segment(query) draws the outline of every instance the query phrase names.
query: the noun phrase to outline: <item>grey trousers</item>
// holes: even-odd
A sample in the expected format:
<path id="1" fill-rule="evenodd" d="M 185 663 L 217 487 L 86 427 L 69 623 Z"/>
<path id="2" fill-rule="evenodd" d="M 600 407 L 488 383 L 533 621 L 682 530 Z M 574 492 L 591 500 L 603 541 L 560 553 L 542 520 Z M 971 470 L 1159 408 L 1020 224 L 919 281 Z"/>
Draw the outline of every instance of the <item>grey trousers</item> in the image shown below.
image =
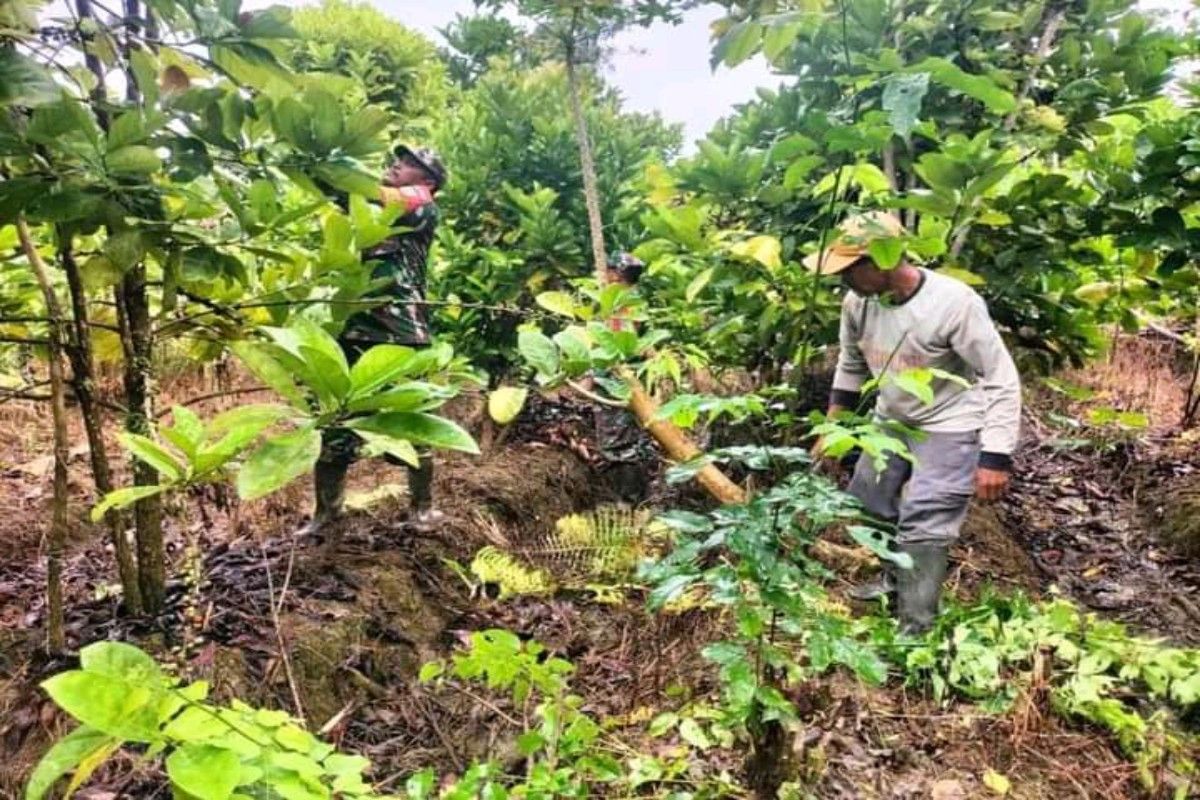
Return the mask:
<path id="1" fill-rule="evenodd" d="M 875 516 L 897 526 L 896 544 L 949 544 L 957 539 L 974 489 L 974 480 L 981 448 L 979 431 L 958 433 L 925 433 L 920 442 L 915 439 L 906 441 L 916 464 L 891 454 L 883 471 L 876 471 L 869 457 L 860 457 L 848 490 Z"/>

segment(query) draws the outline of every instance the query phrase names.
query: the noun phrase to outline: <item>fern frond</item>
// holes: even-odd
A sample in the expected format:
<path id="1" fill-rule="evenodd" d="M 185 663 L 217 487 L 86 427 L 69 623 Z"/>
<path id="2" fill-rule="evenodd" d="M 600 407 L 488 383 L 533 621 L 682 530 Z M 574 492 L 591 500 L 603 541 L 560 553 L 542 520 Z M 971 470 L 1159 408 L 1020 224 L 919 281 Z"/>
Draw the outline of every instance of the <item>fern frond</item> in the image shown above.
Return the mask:
<path id="1" fill-rule="evenodd" d="M 499 585 L 501 598 L 519 595 L 548 595 L 553 593 L 555 586 L 553 578 L 542 569 L 523 563 L 511 554 L 502 551 L 492 546 L 485 546 L 475 555 L 470 567 L 472 574 L 482 583 Z"/>

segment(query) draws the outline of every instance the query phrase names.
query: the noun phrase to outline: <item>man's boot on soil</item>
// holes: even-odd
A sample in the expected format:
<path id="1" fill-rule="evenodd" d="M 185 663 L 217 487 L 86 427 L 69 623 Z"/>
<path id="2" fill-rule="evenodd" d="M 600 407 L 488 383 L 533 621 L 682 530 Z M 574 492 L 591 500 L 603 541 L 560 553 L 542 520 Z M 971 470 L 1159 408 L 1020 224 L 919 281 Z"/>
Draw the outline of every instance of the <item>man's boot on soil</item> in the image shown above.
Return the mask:
<path id="1" fill-rule="evenodd" d="M 429 531 L 444 521 L 445 515 L 433 507 L 432 497 L 433 479 L 433 461 L 431 455 L 421 454 L 418 468 L 409 468 L 410 517 L 408 526 L 423 532 Z"/>
<path id="2" fill-rule="evenodd" d="M 857 601 L 868 602 L 887 598 L 891 599 L 896 590 L 895 566 L 890 561 L 886 561 L 881 564 L 881 568 L 877 577 L 871 580 L 853 587 L 848 592 L 848 596 Z"/>
<path id="3" fill-rule="evenodd" d="M 896 581 L 897 607 L 901 635 L 921 635 L 930 629 L 938 613 L 942 587 L 948 568 L 948 546 L 944 544 L 921 543 L 917 544 L 902 544 L 897 548 L 900 553 L 909 555 L 913 562 L 912 569 L 895 569 Z"/>
<path id="4" fill-rule="evenodd" d="M 867 602 L 886 598 L 892 600 L 896 590 L 896 566 L 892 561 L 882 560 L 880 567 L 880 572 L 876 578 L 851 588 L 848 593 L 849 597 L 857 601 Z M 888 541 L 888 550 L 896 553 L 897 546 L 894 537 Z"/>
<path id="5" fill-rule="evenodd" d="M 314 485 L 315 507 L 311 521 L 301 531 L 301 535 L 310 536 L 319 540 L 328 539 L 331 530 L 344 514 L 345 484 L 349 465 L 340 463 L 318 460 L 314 469 Z"/>

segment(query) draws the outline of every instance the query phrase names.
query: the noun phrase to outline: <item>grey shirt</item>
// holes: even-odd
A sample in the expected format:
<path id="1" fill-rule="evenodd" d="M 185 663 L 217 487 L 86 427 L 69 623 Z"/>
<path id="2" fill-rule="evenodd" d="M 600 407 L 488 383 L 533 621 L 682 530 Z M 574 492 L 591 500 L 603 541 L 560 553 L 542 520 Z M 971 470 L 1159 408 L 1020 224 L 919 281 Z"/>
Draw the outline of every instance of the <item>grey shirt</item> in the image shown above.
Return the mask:
<path id="1" fill-rule="evenodd" d="M 981 466 L 1008 468 L 1018 438 L 1021 407 L 1020 379 L 1011 357 L 993 323 L 982 298 L 967 285 L 952 278 L 922 269 L 922 281 L 916 292 L 901 304 L 887 303 L 848 292 L 843 302 L 840 332 L 840 352 L 833 388 L 833 403 L 854 408 L 864 382 L 886 370 L 891 377 L 909 370 L 932 367 L 963 378 L 965 385 L 949 378 L 932 378 L 932 402 L 926 402 L 889 380 L 882 381 L 874 410 L 879 417 L 931 432 L 954 432 L 981 431 Z"/>

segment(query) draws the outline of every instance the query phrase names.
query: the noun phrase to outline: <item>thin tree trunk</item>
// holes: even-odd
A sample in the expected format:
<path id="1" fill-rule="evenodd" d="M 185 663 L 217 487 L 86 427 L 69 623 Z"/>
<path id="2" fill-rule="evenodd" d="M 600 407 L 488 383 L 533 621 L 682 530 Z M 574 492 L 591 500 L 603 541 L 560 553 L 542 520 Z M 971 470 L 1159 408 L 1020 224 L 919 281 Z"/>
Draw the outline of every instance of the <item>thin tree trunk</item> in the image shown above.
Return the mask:
<path id="1" fill-rule="evenodd" d="M 65 652 L 64 610 L 61 578 L 63 553 L 66 539 L 67 524 L 69 443 L 66 416 L 65 391 L 62 364 L 62 339 L 64 328 L 62 311 L 50 282 L 45 265 L 37 251 L 24 218 L 20 217 L 17 222 L 18 235 L 24 252 L 42 292 L 48 316 L 51 320 L 49 336 L 49 369 L 54 443 L 53 447 L 54 463 L 52 513 L 47 545 L 47 646 L 50 653 L 57 654 Z"/>
<path id="2" fill-rule="evenodd" d="M 149 309 L 144 264 L 137 264 L 125 275 L 116 291 L 125 358 L 126 429 L 135 434 L 150 435 L 153 413 L 151 408 L 150 385 L 152 346 Z M 165 591 L 165 569 L 160 498 L 156 496 L 138 501 L 135 506 L 137 569 L 144 611 L 152 614 L 162 610 Z M 158 473 L 153 467 L 139 460 L 134 460 L 134 486 L 155 485 L 158 481 Z"/>
<path id="3" fill-rule="evenodd" d="M 573 60 L 574 54 L 570 51 L 566 60 L 566 68 L 571 106 L 576 130 L 576 138 L 579 151 L 584 192 L 592 249 L 594 270 L 599 284 L 604 285 L 607 268 L 607 261 L 595 166 L 586 119 L 584 115 L 578 74 Z"/>
<path id="4" fill-rule="evenodd" d="M 101 417 L 95 397 L 95 371 L 92 356 L 86 292 L 68 233 L 59 230 L 59 254 L 67 279 L 74 320 L 74 327 L 68 354 L 72 369 L 72 384 L 80 409 L 88 440 L 92 472 L 97 498 L 101 498 L 113 490 L 110 465 L 104 441 Z M 137 565 L 125 533 L 127 520 L 123 511 L 111 510 L 106 517 L 123 593 L 123 601 L 129 613 L 140 614 L 143 607 L 137 575 Z"/>

